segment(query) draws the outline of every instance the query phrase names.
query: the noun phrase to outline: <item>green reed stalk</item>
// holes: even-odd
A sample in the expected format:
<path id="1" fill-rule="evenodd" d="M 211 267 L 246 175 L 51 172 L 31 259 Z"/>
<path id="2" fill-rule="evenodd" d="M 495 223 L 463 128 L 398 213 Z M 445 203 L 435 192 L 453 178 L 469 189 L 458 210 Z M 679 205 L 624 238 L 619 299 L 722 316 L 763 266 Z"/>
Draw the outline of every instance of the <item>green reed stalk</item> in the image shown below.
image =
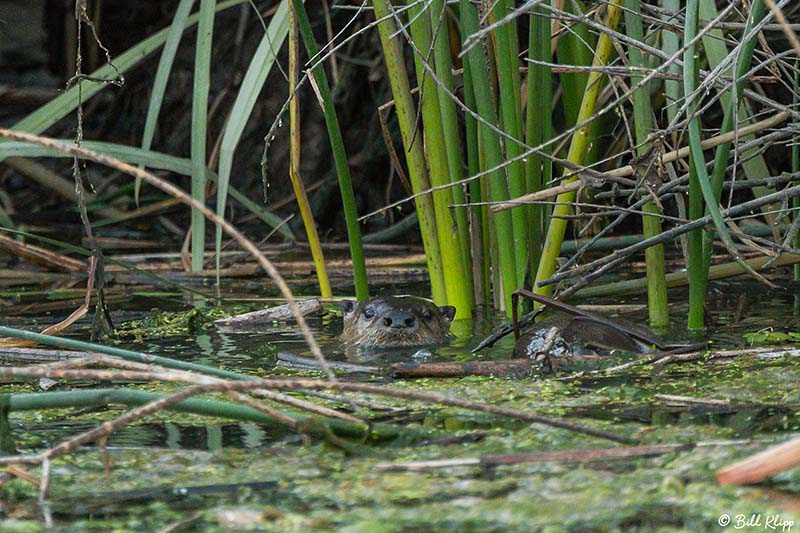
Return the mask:
<path id="1" fill-rule="evenodd" d="M 570 205 L 575 199 L 576 193 L 572 191 L 558 195 L 546 237 L 533 289 L 538 294 L 550 295 L 552 291 L 552 286 L 538 287 L 538 282 L 548 278 L 556 271 L 556 262 L 567 227 L 567 217 L 572 209 Z M 593 71 L 589 74 L 577 120 L 580 124 L 590 119 L 594 114 L 598 97 L 604 76 L 601 72 Z M 583 165 L 588 147 L 589 123 L 578 129 L 573 135 L 567 157 L 568 160 L 578 165 Z M 613 53 L 613 44 L 608 34 L 604 33 L 599 38 L 592 63 L 593 67 L 600 67 L 607 64 Z M 605 26 L 610 30 L 614 30 L 617 26 L 621 13 L 619 6 L 622 0 L 610 0 L 605 19 Z M 574 176 L 562 180 L 562 184 L 574 181 L 578 178 Z M 565 175 L 570 172 L 565 169 Z"/>
<path id="2" fill-rule="evenodd" d="M 372 0 L 376 20 L 380 21 L 378 28 L 391 87 L 408 166 L 412 187 L 415 193 L 431 188 L 421 141 L 415 139 L 415 127 L 416 113 L 401 45 L 397 35 L 397 26 L 392 18 L 392 8 L 388 0 Z M 431 283 L 432 298 L 439 305 L 447 302 L 442 261 L 438 241 L 433 201 L 430 195 L 416 197 L 415 201 Z"/>
<path id="3" fill-rule="evenodd" d="M 754 270 L 743 261 L 736 248 L 725 225 L 711 181 L 706 170 L 701 138 L 700 118 L 696 113 L 697 104 L 695 91 L 697 87 L 698 70 L 696 54 L 696 45 L 693 41 L 697 34 L 699 14 L 698 0 L 687 0 L 684 34 L 684 46 L 686 50 L 684 57 L 684 91 L 687 102 L 688 129 L 692 166 L 696 172 L 696 178 L 706 207 L 713 221 L 720 238 L 733 259 L 743 267 L 746 272 L 758 277 Z M 694 301 L 695 306 L 703 306 L 706 282 L 706 270 L 702 267 L 703 259 L 702 250 L 699 258 L 691 257 L 697 250 L 690 250 L 690 264 L 698 259 L 701 263 L 700 277 L 693 279 L 697 285 L 689 290 L 701 291 Z M 692 301 L 690 293 L 690 329 L 695 329 L 703 316 L 698 317 L 699 309 L 691 309 Z M 697 204 L 692 204 L 692 183 L 690 180 L 690 212 Z M 702 295 L 702 300 L 697 300 Z"/>
<path id="4" fill-rule="evenodd" d="M 498 100 L 503 131 L 515 139 L 523 139 L 521 119 L 522 115 L 519 97 L 520 90 L 517 42 L 511 39 L 516 33 L 513 29 L 516 19 L 497 27 L 494 32 L 496 41 L 495 59 L 497 64 L 498 84 Z M 518 287 L 523 287 L 528 257 L 529 243 L 527 238 L 529 231 L 526 206 L 520 206 L 511 210 L 513 233 L 513 243 L 517 276 L 516 283 Z M 508 164 L 507 168 L 509 193 L 513 199 L 527 193 L 524 162 L 519 160 Z M 512 139 L 503 138 L 506 158 L 510 160 L 517 158 L 523 151 L 521 146 Z M 493 19 L 498 20 L 510 12 L 509 0 L 498 0 L 492 12 Z"/>
<path id="5" fill-rule="evenodd" d="M 472 253 L 472 271 L 475 299 L 476 304 L 490 305 L 490 256 L 488 242 L 484 237 L 485 206 L 477 205 L 469 208 L 470 234 L 470 246 Z M 470 113 L 465 113 L 465 138 L 467 154 L 467 169 L 469 177 L 477 175 L 481 171 L 477 121 Z M 471 71 L 467 60 L 463 64 L 464 94 L 464 103 L 472 112 L 477 110 L 473 88 L 471 82 Z M 482 185 L 485 180 L 483 176 L 469 181 L 469 197 L 471 203 L 480 204 L 483 198 Z"/>
<path id="6" fill-rule="evenodd" d="M 569 31 L 562 31 L 565 27 L 561 26 L 561 34 L 558 39 L 556 51 L 559 64 L 566 65 L 591 66 L 594 56 L 593 51 L 596 47 L 598 38 L 593 31 L 584 23 L 570 24 Z M 559 85 L 561 89 L 561 102 L 566 124 L 571 127 L 578 123 L 578 117 L 589 77 L 587 72 L 558 73 Z M 587 132 L 588 141 L 584 160 L 587 163 L 596 161 L 602 144 L 598 140 L 602 118 L 594 121 L 589 126 Z M 571 0 L 563 3 L 563 10 L 575 14 L 583 14 L 587 12 L 586 4 L 580 0 Z"/>
<path id="7" fill-rule="evenodd" d="M 552 91 L 552 79 L 550 67 L 529 62 L 528 69 L 526 104 L 526 142 L 528 146 L 538 146 L 552 138 L 552 115 L 550 111 L 553 96 Z M 535 7 L 530 17 L 528 59 L 549 62 L 551 58 L 551 23 L 549 18 L 544 15 L 544 8 Z M 542 239 L 546 229 L 545 207 L 540 204 L 530 204 L 529 211 L 530 239 L 531 243 L 530 258 L 530 272 L 537 272 L 541 251 Z M 539 190 L 552 179 L 552 164 L 550 160 L 532 153 L 526 162 L 527 189 L 532 192 Z M 553 147 L 549 146 L 544 149 L 545 153 L 551 153 Z"/>
<path id="8" fill-rule="evenodd" d="M 733 130 L 735 126 L 735 112 L 739 105 L 737 95 L 741 95 L 744 84 L 744 78 L 749 70 L 755 48 L 758 41 L 758 35 L 754 34 L 744 44 L 738 56 L 735 71 L 735 77 L 732 92 L 724 111 L 724 117 L 719 134 L 723 135 Z M 720 145 L 716 149 L 711 182 L 716 202 L 720 201 L 725 176 L 732 143 L 728 142 Z M 743 39 L 752 31 L 753 27 L 764 17 L 765 5 L 763 0 L 756 0 L 753 4 L 743 32 Z M 703 245 L 703 268 L 706 273 L 709 269 L 711 255 L 713 248 L 713 231 L 706 231 Z"/>
<path id="9" fill-rule="evenodd" d="M 110 404 L 120 404 L 128 406 L 139 406 L 165 398 L 166 394 L 122 388 L 103 388 L 99 389 L 12 394 L 8 395 L 9 407 L 11 412 L 84 407 L 106 407 Z M 368 440 L 385 441 L 401 438 L 407 443 L 410 439 L 429 440 L 436 435 L 429 430 L 400 426 L 396 427 L 383 423 L 364 424 L 341 419 L 293 413 L 283 413 L 294 420 L 311 436 L 315 435 L 322 439 L 329 438 L 331 432 L 337 436 L 356 439 L 360 442 Z M 242 404 L 193 398 L 189 398 L 169 406 L 167 410 L 235 420 L 248 421 L 275 427 L 285 427 L 286 421 L 269 415 L 260 410 Z"/>
<path id="10" fill-rule="evenodd" d="M 703 329 L 705 324 L 704 310 L 706 281 L 704 277 L 703 259 L 703 232 L 700 228 L 689 232 L 687 236 L 687 270 L 689 286 L 689 310 L 687 327 L 691 331 L 698 331 Z M 702 192 L 695 162 L 697 152 L 691 149 L 689 159 L 689 220 L 695 220 L 703 216 Z M 699 68 L 694 59 L 695 50 L 693 45 L 691 49 L 687 48 L 684 53 L 684 58 L 691 58 L 692 79 L 697 77 Z M 689 42 L 690 38 L 689 31 L 690 21 L 687 15 L 685 41 Z M 685 86 L 685 95 L 691 95 L 691 87 Z M 687 63 L 685 61 L 683 74 L 686 76 Z M 705 162 L 701 150 L 700 155 L 701 161 Z M 694 14 L 695 20 L 697 15 L 695 4 Z M 693 26 L 696 32 L 696 20 Z M 687 108 L 687 115 L 691 113 Z"/>
<path id="11" fill-rule="evenodd" d="M 665 275 L 664 244 L 659 244 L 645 249 L 646 272 L 648 283 L 648 305 L 650 326 L 658 328 L 669 327 L 669 318 L 666 280 Z M 635 139 L 638 155 L 643 158 L 649 150 L 646 144 L 648 135 L 654 130 L 653 112 L 650 99 L 649 86 L 645 85 L 636 90 L 633 96 Z M 639 0 L 625 0 L 625 22 L 627 35 L 636 41 L 644 42 L 644 35 Z M 643 234 L 645 238 L 654 237 L 662 232 L 661 220 L 658 216 L 661 212 L 660 208 L 651 201 L 641 207 L 644 213 L 651 213 L 656 216 L 642 216 Z M 646 67 L 645 59 L 640 49 L 629 45 L 628 52 L 631 67 Z M 643 76 L 631 76 L 631 85 L 638 84 Z"/>
<path id="12" fill-rule="evenodd" d="M 664 86 L 667 99 L 665 107 L 668 119 L 671 123 L 677 114 L 677 103 L 682 99 L 681 83 L 676 79 L 668 79 L 664 81 Z M 673 55 L 678 51 L 680 44 L 678 35 L 674 31 L 663 29 L 661 35 L 663 52 L 668 55 Z M 669 15 L 679 13 L 680 9 L 680 0 L 662 0 L 662 6 L 664 13 L 662 16 L 667 22 L 673 23 L 676 21 Z M 680 66 L 673 62 L 669 67 L 668 73 L 678 76 L 681 74 Z"/>
<path id="13" fill-rule="evenodd" d="M 443 117 L 436 82 L 426 70 L 423 62 L 430 64 L 432 45 L 431 20 L 427 13 L 418 8 L 409 8 L 410 27 L 413 44 L 425 58 L 421 58 L 418 54 L 414 54 L 421 106 L 424 133 L 418 129 L 415 143 L 422 143 L 424 138 L 425 153 L 430 173 L 431 185 L 435 187 L 446 185 L 450 182 L 450 171 L 444 133 L 442 126 Z M 469 317 L 474 306 L 472 285 L 470 281 L 471 273 L 464 268 L 467 263 L 464 258 L 466 251 L 462 249 L 460 237 L 450 206 L 454 203 L 453 188 L 438 189 L 432 193 L 441 258 L 444 270 L 447 274 L 444 279 L 448 304 L 455 306 L 462 317 Z"/>
<path id="14" fill-rule="evenodd" d="M 442 126 L 449 171 L 449 182 L 456 182 L 463 179 L 461 135 L 456 105 L 447 92 L 455 94 L 455 85 L 450 47 L 450 32 L 444 0 L 432 0 L 429 10 L 434 41 L 434 69 L 439 82 L 436 86 L 440 109 Z M 468 209 L 464 207 L 453 208 L 456 221 L 466 279 L 473 291 L 473 277 L 468 215 Z M 466 197 L 463 185 L 456 185 L 451 190 L 454 204 L 466 205 Z"/>
<path id="15" fill-rule="evenodd" d="M 682 67 L 674 62 L 669 65 L 667 72 L 675 79 L 664 79 L 664 85 L 665 103 L 664 107 L 668 124 L 674 124 L 676 119 L 683 96 L 680 78 L 682 71 Z M 661 32 L 661 49 L 667 56 L 671 57 L 678 53 L 681 45 L 678 35 L 665 27 Z M 681 0 L 662 0 L 662 18 L 666 23 L 676 24 L 675 18 L 680 10 Z M 687 214 L 683 197 L 678 197 L 676 201 L 678 213 L 685 218 Z M 682 251 L 688 256 L 688 236 L 684 235 L 680 237 Z M 678 132 L 672 131 L 670 138 L 673 146 L 678 145 Z M 688 257 L 684 258 L 688 261 Z"/>
<path id="16" fill-rule="evenodd" d="M 360 301 L 369 297 L 368 281 L 361 234 L 358 222 L 358 215 L 344 142 L 335 109 L 332 95 L 322 63 L 315 62 L 312 71 L 322 102 L 322 107 L 335 164 L 344 211 L 354 277 L 356 298 Z M 310 22 L 304 4 L 299 0 L 293 0 L 294 11 L 297 17 L 298 26 L 309 57 L 313 58 L 318 55 L 319 50 L 313 35 Z"/>
<path id="17" fill-rule="evenodd" d="M 143 150 L 149 150 L 151 147 L 168 80 L 176 53 L 194 2 L 193 0 L 180 0 L 175 12 L 159 62 L 153 84 L 147 111 L 141 146 Z M 134 187 L 134 197 L 137 207 L 139 204 L 139 198 L 141 179 L 136 177 Z"/>
<path id="18" fill-rule="evenodd" d="M 691 332 L 704 329 L 704 315 L 705 289 L 706 283 L 702 261 L 703 247 L 703 229 L 697 229 L 689 232 L 687 236 L 687 245 L 688 259 L 687 270 L 689 281 L 689 310 L 687 327 Z M 695 220 L 703 216 L 702 192 L 694 162 L 694 156 L 690 154 L 689 161 L 689 208 L 688 212 L 689 220 Z"/>
<path id="19" fill-rule="evenodd" d="M 500 268 L 493 268 L 492 272 L 497 272 L 501 279 L 501 284 L 495 286 L 495 296 L 502 285 L 502 303 L 499 307 L 504 308 L 510 317 L 511 311 L 511 294 L 519 287 L 514 248 L 514 236 L 511 215 L 507 210 L 494 213 L 491 220 L 496 242 L 499 263 L 492 263 Z M 489 80 L 489 67 L 486 60 L 486 48 L 484 43 L 478 43 L 466 53 L 466 60 L 469 64 L 471 79 L 464 82 L 472 84 L 478 113 L 482 120 L 491 125 L 497 124 L 497 117 L 494 106 Z M 503 156 L 499 136 L 483 124 L 479 124 L 478 129 L 484 168 L 495 168 L 503 162 Z M 488 177 L 489 200 L 496 202 L 508 200 L 509 194 L 505 171 L 499 168 L 491 172 Z M 468 36 L 479 32 L 479 22 L 477 10 L 468 0 L 460 0 L 460 12 L 463 35 Z M 523 270 L 525 265 L 519 265 Z"/>
<path id="20" fill-rule="evenodd" d="M 332 292 L 317 229 L 308 200 L 304 184 L 300 175 L 301 136 L 300 109 L 299 95 L 296 93 L 299 68 L 299 40 L 296 9 L 292 6 L 289 10 L 288 44 L 289 72 L 288 88 L 290 97 L 289 109 L 290 153 L 289 175 L 306 232 L 313 261 L 320 289 L 320 295 L 324 298 L 332 298 Z"/>
<path id="21" fill-rule="evenodd" d="M 191 184 L 191 196 L 199 202 L 205 203 L 205 187 L 208 99 L 210 83 L 210 66 L 215 0 L 201 0 L 200 5 L 196 47 L 192 107 L 191 156 L 193 169 Z M 201 212 L 192 207 L 191 212 L 191 262 L 193 271 L 197 272 L 202 270 L 205 247 L 205 218 Z"/>

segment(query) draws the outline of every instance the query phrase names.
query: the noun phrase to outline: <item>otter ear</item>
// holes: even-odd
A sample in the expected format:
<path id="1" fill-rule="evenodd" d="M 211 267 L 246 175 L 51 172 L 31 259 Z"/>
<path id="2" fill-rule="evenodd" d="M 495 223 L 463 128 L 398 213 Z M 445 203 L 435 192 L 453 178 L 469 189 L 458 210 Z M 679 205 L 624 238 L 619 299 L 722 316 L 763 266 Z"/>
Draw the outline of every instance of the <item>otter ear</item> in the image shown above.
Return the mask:
<path id="1" fill-rule="evenodd" d="M 357 304 L 354 300 L 342 300 L 340 303 L 340 307 L 342 311 L 343 315 L 347 315 L 353 312 Z"/>
<path id="2" fill-rule="evenodd" d="M 440 306 L 439 309 L 442 315 L 448 322 L 452 322 L 455 316 L 456 312 L 456 308 L 452 306 Z"/>

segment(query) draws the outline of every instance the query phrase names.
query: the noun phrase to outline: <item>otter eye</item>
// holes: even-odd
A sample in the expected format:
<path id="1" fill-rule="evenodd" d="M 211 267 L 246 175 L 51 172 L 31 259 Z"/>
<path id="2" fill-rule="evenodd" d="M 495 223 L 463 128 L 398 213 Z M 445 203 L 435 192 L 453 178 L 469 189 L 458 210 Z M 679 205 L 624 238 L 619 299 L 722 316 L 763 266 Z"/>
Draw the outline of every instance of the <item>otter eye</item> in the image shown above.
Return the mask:
<path id="1" fill-rule="evenodd" d="M 374 317 L 375 313 L 373 309 L 371 308 L 366 308 L 363 313 L 363 314 L 366 319 L 370 319 Z"/>
<path id="2" fill-rule="evenodd" d="M 430 320 L 432 317 L 433 316 L 430 310 L 429 309 L 425 309 L 422 314 L 423 318 L 426 320 Z"/>

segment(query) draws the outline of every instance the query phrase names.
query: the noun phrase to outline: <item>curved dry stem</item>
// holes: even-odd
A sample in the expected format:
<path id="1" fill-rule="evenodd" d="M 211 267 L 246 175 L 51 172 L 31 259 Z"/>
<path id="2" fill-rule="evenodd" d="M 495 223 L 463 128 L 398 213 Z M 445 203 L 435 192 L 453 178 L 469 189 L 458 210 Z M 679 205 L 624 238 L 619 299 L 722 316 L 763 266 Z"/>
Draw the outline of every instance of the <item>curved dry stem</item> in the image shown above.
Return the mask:
<path id="1" fill-rule="evenodd" d="M 248 239 L 230 223 L 177 187 L 144 170 L 128 164 L 118 159 L 78 146 L 66 144 L 46 137 L 0 128 L 0 137 L 36 144 L 96 162 L 145 181 L 177 199 L 183 203 L 197 209 L 209 220 L 218 225 L 245 250 L 252 255 L 277 286 L 286 300 L 302 334 L 312 352 L 329 379 L 335 382 L 336 378 L 326 361 L 307 323 L 301 314 L 290 288 L 275 267 L 261 252 L 253 242 Z"/>

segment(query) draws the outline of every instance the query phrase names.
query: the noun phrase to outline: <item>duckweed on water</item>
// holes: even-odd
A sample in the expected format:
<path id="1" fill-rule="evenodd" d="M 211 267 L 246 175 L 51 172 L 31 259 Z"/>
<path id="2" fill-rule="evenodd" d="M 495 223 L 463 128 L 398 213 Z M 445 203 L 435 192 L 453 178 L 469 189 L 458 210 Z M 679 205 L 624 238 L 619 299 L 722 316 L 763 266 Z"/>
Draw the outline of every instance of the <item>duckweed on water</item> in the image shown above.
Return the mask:
<path id="1" fill-rule="evenodd" d="M 139 341 L 146 339 L 163 336 L 195 335 L 206 330 L 213 329 L 213 321 L 228 316 L 220 307 L 209 307 L 207 308 L 195 308 L 185 311 L 168 311 L 154 310 L 144 318 L 123 323 L 114 332 L 122 338 L 135 338 Z"/>
<path id="2" fill-rule="evenodd" d="M 636 439 L 643 444 L 696 444 L 701 446 L 661 456 L 582 464 L 549 462 L 492 467 L 460 466 L 417 472 L 379 471 L 376 464 L 480 457 L 498 454 L 598 449 L 618 445 L 577 433 L 447 407 L 391 398 L 352 395 L 404 410 L 403 414 L 375 414 L 383 422 L 396 420 L 399 427 L 428 428 L 434 436 L 426 440 L 365 443 L 344 450 L 275 428 L 163 411 L 109 437 L 112 469 L 107 479 L 103 455 L 92 448 L 56 459 L 49 494 L 55 525 L 67 530 L 152 531 L 186 521 L 181 530 L 214 531 L 409 531 L 414 530 L 517 531 L 720 531 L 719 515 L 773 514 L 800 523 L 800 514 L 779 508 L 781 502 L 761 488 L 720 487 L 713 471 L 788 438 L 798 431 L 800 359 L 789 357 L 770 359 L 745 356 L 728 361 L 700 361 L 656 367 L 632 367 L 622 375 L 513 379 L 473 377 L 450 380 L 426 379 L 392 383 L 393 388 L 439 393 L 556 417 Z M 18 451 L 37 452 L 120 412 L 61 410 L 11 413 Z M 319 377 L 319 372 L 272 367 L 275 351 L 302 345 L 292 331 L 240 337 L 250 344 L 239 346 L 236 336 L 216 336 L 209 328 L 204 341 L 253 358 L 246 370 L 252 374 Z M 0 530 L 41 529 L 36 487 L 18 480 L 0 486 L 0 495 L 7 517 Z M 137 325 L 157 352 L 159 335 L 178 335 L 182 358 L 207 351 L 188 334 L 192 320 L 209 325 L 214 314 L 164 314 L 154 322 Z M 800 481 L 797 470 L 773 478 L 770 489 L 797 493 Z M 336 354 L 336 322 L 321 322 L 324 351 Z M 727 402 L 725 409 L 665 400 L 663 395 Z M 147 385 L 145 389 L 169 393 L 176 385 Z M 438 437 L 464 437 L 446 445 Z M 161 330 L 153 336 L 146 328 L 157 323 Z M 341 407 L 340 402 L 316 400 L 330 407 Z M 189 487 L 187 494 L 171 492 L 174 487 Z M 31 387 L 15 385 L 12 392 L 29 391 Z"/>
<path id="3" fill-rule="evenodd" d="M 157 486 L 169 475 L 171 484 L 197 486 L 199 479 L 213 480 L 213 484 L 274 481 L 270 489 L 259 491 L 243 489 L 215 497 L 191 496 L 170 501 L 119 502 L 103 507 L 102 502 L 108 495 L 98 488 L 110 486 L 104 478 L 102 459 L 92 452 L 57 461 L 58 483 L 53 489 L 53 510 L 60 520 L 76 518 L 90 508 L 101 521 L 90 522 L 95 527 L 114 523 L 118 531 L 153 530 L 199 512 L 198 527 L 205 531 L 219 530 L 219 511 L 240 508 L 260 511 L 262 519 L 257 526 L 265 530 L 331 530 L 365 531 L 381 523 L 380 531 L 407 531 L 415 528 L 501 531 L 555 528 L 559 530 L 674 530 L 713 531 L 720 513 L 783 513 L 755 490 L 717 486 L 711 472 L 740 453 L 723 446 L 614 465 L 577 466 L 547 463 L 514 465 L 485 472 L 469 466 L 418 473 L 373 471 L 376 460 L 387 459 L 401 461 L 464 454 L 464 446 L 451 446 L 393 450 L 371 457 L 349 458 L 320 446 L 249 451 L 225 449 L 215 453 L 183 451 L 128 451 L 111 453 L 115 464 L 111 480 L 115 492 Z M 468 451 L 482 453 L 504 448 L 510 441 L 501 435 L 492 435 Z M 78 518 L 73 527 L 88 527 L 90 523 Z"/>
<path id="4" fill-rule="evenodd" d="M 420 461 L 507 453 L 601 448 L 613 445 L 594 438 L 536 424 L 524 424 L 439 406 L 432 409 L 420 405 L 415 408 L 426 413 L 423 424 L 459 435 L 480 433 L 483 438 L 447 445 L 361 447 L 357 456 L 320 444 L 302 446 L 297 439 L 270 442 L 270 434 L 241 447 L 218 447 L 212 452 L 186 448 L 209 446 L 215 425 L 198 425 L 197 418 L 160 413 L 157 420 L 183 419 L 183 425 L 166 424 L 179 434 L 156 448 L 113 449 L 139 428 L 146 433 L 163 426 L 143 423 L 116 434 L 109 441 L 113 466 L 110 479 L 105 478 L 102 454 L 92 451 L 78 452 L 54 462 L 51 501 L 56 521 L 76 528 L 113 526 L 116 531 L 154 530 L 190 517 L 198 531 L 224 531 L 223 511 L 255 510 L 255 529 L 271 531 L 341 530 L 346 531 L 393 531 L 453 529 L 498 531 L 523 530 L 717 531 L 720 514 L 774 513 L 788 519 L 798 515 L 782 510 L 758 488 L 720 487 L 712 472 L 784 438 L 774 431 L 793 431 L 799 424 L 795 413 L 784 414 L 784 429 L 752 419 L 733 428 L 730 418 L 754 415 L 742 409 L 725 415 L 691 414 L 687 408 L 663 419 L 652 413 L 630 419 L 621 412 L 608 418 L 581 418 L 580 423 L 641 439 L 644 444 L 709 442 L 692 450 L 651 458 L 592 464 L 530 463 L 484 469 L 468 466 L 417 472 L 383 472 L 375 470 L 376 463 Z M 470 378 L 441 382 L 425 380 L 395 384 L 400 388 L 431 390 L 545 414 L 569 413 L 571 409 L 599 405 L 612 412 L 619 406 L 659 409 L 658 394 L 709 396 L 737 403 L 776 401 L 800 375 L 794 360 L 777 366 L 753 359 L 742 359 L 734 365 L 697 365 L 664 369 L 593 390 L 585 382 Z M 263 482 L 263 489 L 241 488 L 181 497 L 119 501 L 111 496 L 133 490 L 161 487 L 217 485 Z M 0 487 L 4 502 L 34 501 L 36 488 L 17 481 Z M 797 473 L 788 473 L 773 480 L 773 488 L 791 491 L 798 487 Z M 34 508 L 28 518 L 18 518 L 20 528 L 38 519 Z M 408 407 L 406 402 L 382 397 L 382 403 Z M 232 429 L 224 429 L 219 435 L 224 441 Z"/>

